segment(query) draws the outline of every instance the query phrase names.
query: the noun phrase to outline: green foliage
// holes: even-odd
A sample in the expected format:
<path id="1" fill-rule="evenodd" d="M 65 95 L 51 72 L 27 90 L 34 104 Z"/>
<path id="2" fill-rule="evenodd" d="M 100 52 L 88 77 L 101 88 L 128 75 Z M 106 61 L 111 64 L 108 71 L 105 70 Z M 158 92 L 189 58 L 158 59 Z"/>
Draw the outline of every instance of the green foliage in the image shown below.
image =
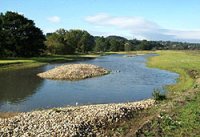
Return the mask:
<path id="1" fill-rule="evenodd" d="M 164 113 L 160 113 L 160 118 L 162 121 L 160 125 L 160 126 L 164 132 L 173 130 L 177 129 L 181 127 L 181 122 L 177 120 L 174 119 L 176 118 L 174 118 L 169 115 Z"/>
<path id="2" fill-rule="evenodd" d="M 159 89 L 154 89 L 153 93 L 152 94 L 153 98 L 158 101 L 166 99 L 166 95 L 162 93 L 161 92 Z"/>
<path id="3" fill-rule="evenodd" d="M 121 44 L 118 40 L 112 39 L 108 42 L 110 42 L 110 51 L 115 51 L 113 52 L 119 51 L 120 44 Z"/>
<path id="4" fill-rule="evenodd" d="M 47 35 L 47 41 L 44 43 L 47 45 L 47 49 L 49 53 L 56 54 L 67 54 L 82 53 L 86 53 L 90 51 L 92 51 L 92 49 L 94 46 L 94 37 L 87 32 L 88 31 L 77 30 L 73 30 L 67 31 L 63 29 L 60 29 L 53 33 Z"/>
<path id="5" fill-rule="evenodd" d="M 110 43 L 109 42 L 106 38 L 102 37 L 96 37 L 95 40 L 95 44 L 94 51 L 97 52 L 104 52 L 109 50 Z"/>
<path id="6" fill-rule="evenodd" d="M 184 107 L 180 107 L 177 111 L 178 115 L 178 120 L 181 121 L 182 128 L 177 130 L 173 133 L 182 136 L 195 136 L 200 135 L 200 104 L 200 93 L 197 93 L 193 99 L 187 102 L 187 103 Z"/>
<path id="7" fill-rule="evenodd" d="M 151 49 L 150 45 L 147 40 L 145 40 L 141 41 L 141 43 L 139 45 L 140 49 L 143 50 L 150 50 Z"/>
<path id="8" fill-rule="evenodd" d="M 109 42 L 110 43 L 110 47 L 109 50 L 112 51 L 116 52 L 117 51 L 124 51 L 124 46 L 125 42 L 128 42 L 128 40 L 122 37 L 116 36 L 110 36 L 106 38 Z"/>
<path id="9" fill-rule="evenodd" d="M 92 51 L 93 47 L 94 47 L 95 43 L 94 37 L 91 35 L 86 31 L 82 31 L 82 34 L 76 48 L 76 52 L 81 53 L 87 53 L 88 51 Z"/>
<path id="10" fill-rule="evenodd" d="M 125 43 L 124 47 L 124 51 L 131 51 L 133 48 L 132 44 L 127 42 L 128 43 Z"/>
<path id="11" fill-rule="evenodd" d="M 158 119 L 155 119 L 151 124 L 149 130 L 152 134 L 153 133 L 155 137 L 157 132 L 162 134 L 158 136 L 184 136 L 193 137 L 199 136 L 200 132 L 199 127 L 200 129 L 200 94 L 198 93 L 194 95 L 196 96 L 190 97 L 193 99 L 188 101 L 184 100 L 185 105 L 183 105 L 179 106 L 174 109 L 173 109 L 171 113 L 161 112 Z"/>
<path id="12" fill-rule="evenodd" d="M 44 52 L 45 47 L 43 41 L 44 43 L 45 38 L 42 32 L 39 28 L 35 27 L 35 25 L 33 21 L 26 18 L 24 16 L 14 12 L 6 12 L 5 14 L 1 14 L 0 16 L 1 20 L 0 23 L 1 29 L 0 27 L 1 35 L 1 41 L 0 48 L 1 56 L 37 56 Z"/>
<path id="13" fill-rule="evenodd" d="M 2 31 L 3 25 L 3 14 L 0 14 L 0 51 L 1 55 L 0 56 L 3 56 L 4 50 L 4 46 L 3 48 L 4 43 L 2 42 L 4 42 L 4 38 L 3 35 L 4 37 L 3 33 L 3 29 Z"/>
<path id="14" fill-rule="evenodd" d="M 177 130 L 181 129 L 182 125 L 182 122 L 176 119 L 176 117 L 168 114 L 166 113 L 161 112 L 158 118 L 155 119 L 150 122 L 149 125 L 145 125 L 147 126 L 146 129 L 142 129 L 144 130 L 143 132 L 144 136 L 153 136 L 151 137 L 158 136 L 166 136 L 166 137 L 170 136 L 174 136 L 175 135 L 171 132 L 173 132 Z"/>
<path id="15" fill-rule="evenodd" d="M 67 32 L 64 30 L 61 29 L 57 31 L 56 32 L 51 34 L 47 36 L 47 41 L 46 39 L 45 43 L 47 47 L 47 52 L 53 54 L 63 54 L 68 53 L 69 49 L 66 49 L 69 47 L 65 45 L 65 37 L 64 37 Z"/>

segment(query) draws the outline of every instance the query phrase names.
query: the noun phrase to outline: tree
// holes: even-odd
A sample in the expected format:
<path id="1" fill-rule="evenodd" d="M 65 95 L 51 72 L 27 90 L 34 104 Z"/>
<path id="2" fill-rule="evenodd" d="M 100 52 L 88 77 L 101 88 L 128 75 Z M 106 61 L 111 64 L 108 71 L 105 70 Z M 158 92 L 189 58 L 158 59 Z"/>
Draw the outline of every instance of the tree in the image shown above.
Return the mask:
<path id="1" fill-rule="evenodd" d="M 130 42 L 126 42 L 128 43 L 125 43 L 124 47 L 124 51 L 131 51 L 132 49 L 132 44 Z"/>
<path id="2" fill-rule="evenodd" d="M 62 35 L 56 33 L 52 33 L 52 34 L 47 36 L 46 38 L 47 40 L 46 39 L 45 43 L 47 47 L 47 52 L 53 54 L 64 54 L 65 51 L 64 50 L 65 43 L 64 42 L 64 36 L 60 36 Z"/>
<path id="3" fill-rule="evenodd" d="M 6 55 L 9 56 L 37 56 L 44 52 L 45 47 L 44 43 L 45 37 L 40 29 L 36 27 L 33 21 L 26 18 L 24 16 L 19 14 L 15 12 L 6 12 L 5 15 L 1 14 L 2 22 L 2 29 L 1 29 L 3 37 L 4 37 L 3 44 L 4 42 L 4 50 Z"/>
<path id="4" fill-rule="evenodd" d="M 124 51 L 124 44 L 129 41 L 125 38 L 118 36 L 108 36 L 107 39 L 109 40 L 110 46 L 110 51 Z"/>
<path id="5" fill-rule="evenodd" d="M 104 52 L 109 50 L 109 41 L 103 37 L 96 37 L 95 40 L 95 46 L 94 51 L 97 52 Z"/>
<path id="6" fill-rule="evenodd" d="M 46 37 L 47 41 L 46 39 L 45 45 L 46 43 L 48 53 L 55 54 L 74 54 L 75 50 L 75 48 L 71 46 L 68 42 L 68 33 L 69 33 L 68 31 L 63 29 L 60 29 L 56 31 L 56 32 L 48 34 Z"/>
<path id="7" fill-rule="evenodd" d="M 114 52 L 119 51 L 119 48 L 121 43 L 117 40 L 113 39 L 112 39 L 108 42 L 110 42 L 110 51 L 116 51 Z"/>
<path id="8" fill-rule="evenodd" d="M 72 30 L 68 31 L 63 29 L 60 29 L 55 32 L 47 35 L 47 41 L 45 42 L 47 46 L 48 51 L 49 53 L 58 54 L 74 54 L 75 52 L 78 53 L 87 53 L 87 52 L 92 50 L 94 46 L 95 40 L 94 42 L 94 37 L 87 32 L 88 31 L 78 30 Z"/>
<path id="9" fill-rule="evenodd" d="M 132 50 L 139 50 L 139 46 L 138 46 L 140 43 L 140 41 L 136 39 L 132 39 L 134 40 L 129 40 L 129 42 L 132 46 Z"/>
<path id="10" fill-rule="evenodd" d="M 76 52 L 85 53 L 89 52 L 87 51 L 92 51 L 93 46 L 94 48 L 95 42 L 94 37 L 87 32 L 88 31 L 84 31 L 83 30 L 82 35 L 80 39 L 76 48 Z"/>
<path id="11" fill-rule="evenodd" d="M 0 58 L 2 55 L 3 57 L 5 53 L 4 52 L 4 46 L 3 48 L 4 44 L 4 42 L 3 44 L 4 40 L 3 35 L 4 37 L 2 28 L 3 26 L 2 27 L 3 23 L 3 14 L 0 14 Z"/>
<path id="12" fill-rule="evenodd" d="M 149 43 L 147 40 L 142 40 L 140 44 L 139 45 L 141 50 L 151 50 L 153 46 L 150 41 Z"/>

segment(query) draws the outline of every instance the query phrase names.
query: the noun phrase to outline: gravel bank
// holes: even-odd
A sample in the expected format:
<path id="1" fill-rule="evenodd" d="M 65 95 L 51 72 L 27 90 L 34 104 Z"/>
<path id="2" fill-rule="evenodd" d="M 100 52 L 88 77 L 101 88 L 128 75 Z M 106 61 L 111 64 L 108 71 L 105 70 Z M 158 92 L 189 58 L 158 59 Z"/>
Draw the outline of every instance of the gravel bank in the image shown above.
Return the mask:
<path id="1" fill-rule="evenodd" d="M 58 108 L 29 112 L 25 113 L 21 113 L 17 116 L 11 118 L 5 119 L 0 119 L 0 136 L 3 137 L 18 136 L 22 137 L 33 136 L 91 136 L 97 136 L 102 135 L 102 131 L 109 125 L 120 120 L 126 119 L 132 117 L 133 113 L 137 111 L 142 110 L 154 105 L 155 101 L 151 99 L 142 101 L 129 103 L 113 104 L 104 104 L 96 105 L 80 106 L 74 107 Z"/>
<path id="2" fill-rule="evenodd" d="M 104 75 L 109 73 L 109 71 L 101 67 L 89 64 L 72 64 L 68 65 L 64 65 L 60 66 L 48 71 L 43 73 L 39 73 L 38 76 L 44 78 L 48 79 L 63 80 L 79 80 L 93 77 L 100 76 Z"/>

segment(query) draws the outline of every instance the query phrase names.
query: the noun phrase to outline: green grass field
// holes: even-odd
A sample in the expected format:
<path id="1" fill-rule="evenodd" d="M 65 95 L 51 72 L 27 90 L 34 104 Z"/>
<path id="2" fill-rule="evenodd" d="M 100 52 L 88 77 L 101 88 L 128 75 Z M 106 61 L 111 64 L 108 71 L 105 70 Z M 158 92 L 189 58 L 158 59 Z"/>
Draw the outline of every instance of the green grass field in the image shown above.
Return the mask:
<path id="1" fill-rule="evenodd" d="M 161 56 L 157 56 L 149 59 L 148 66 L 151 67 L 158 68 L 171 71 L 180 74 L 180 77 L 176 85 L 172 86 L 169 87 L 169 90 L 178 92 L 179 91 L 184 91 L 190 88 L 194 83 L 195 79 L 193 76 L 193 75 L 197 76 L 196 74 L 199 74 L 200 70 L 200 51 L 198 55 L 197 52 L 191 51 L 157 51 L 157 53 Z M 197 73 L 195 74 L 194 74 L 192 73 Z"/>
<path id="2" fill-rule="evenodd" d="M 23 58 L 1 58 L 0 61 L 0 71 L 12 70 L 28 68 L 36 67 L 47 64 L 47 63 L 56 62 L 66 62 L 79 60 L 90 59 L 100 56 L 97 54 L 92 54 L 90 55 L 54 55 L 41 57 Z"/>

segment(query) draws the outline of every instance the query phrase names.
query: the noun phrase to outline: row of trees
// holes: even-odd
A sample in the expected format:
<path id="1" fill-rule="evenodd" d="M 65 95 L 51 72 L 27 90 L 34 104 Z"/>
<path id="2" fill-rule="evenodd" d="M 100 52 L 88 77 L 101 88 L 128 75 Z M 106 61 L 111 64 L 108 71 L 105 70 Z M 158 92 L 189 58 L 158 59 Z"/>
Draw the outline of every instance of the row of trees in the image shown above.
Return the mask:
<path id="1" fill-rule="evenodd" d="M 60 29 L 55 32 L 50 34 L 47 34 L 46 38 L 47 38 L 46 42 L 45 43 L 47 47 L 47 52 L 54 54 L 67 54 L 82 53 L 86 53 L 90 51 L 91 51 L 95 44 L 95 40 L 93 36 L 88 33 L 87 31 L 79 30 L 72 30 L 68 31 L 63 29 Z"/>
<path id="2" fill-rule="evenodd" d="M 62 54 L 84 53 L 91 52 L 103 52 L 114 51 L 114 52 L 119 51 L 123 51 L 144 50 L 200 50 L 200 44 L 198 43 L 185 43 L 181 42 L 161 41 L 157 41 L 137 40 L 138 39 L 129 40 L 125 38 L 118 36 L 114 36 L 102 37 L 96 36 L 94 37 L 87 32 L 86 31 L 78 30 L 73 30 L 67 31 L 63 29 L 61 29 L 49 35 L 47 35 L 47 39 L 46 43 L 49 53 Z M 74 50 L 69 50 L 72 49 Z"/>
<path id="3" fill-rule="evenodd" d="M 82 30 L 70 30 L 68 31 L 64 29 L 60 29 L 56 31 L 57 32 L 47 34 L 46 39 L 47 39 L 45 43 L 47 45 L 47 49 L 48 53 L 57 54 L 69 54 L 80 53 L 97 52 L 116 51 L 132 50 L 132 44 L 126 39 L 122 37 L 117 36 L 113 36 L 105 37 L 107 38 L 97 36 L 95 37 L 91 35 L 86 31 Z"/>
<path id="4" fill-rule="evenodd" d="M 125 45 L 128 41 L 128 40 L 122 37 L 116 36 L 110 36 L 105 38 L 103 37 L 95 37 L 95 44 L 94 51 L 97 52 L 113 51 L 124 51 L 125 47 Z"/>
<path id="5" fill-rule="evenodd" d="M 28 57 L 32 56 L 36 56 L 49 53 L 52 54 L 70 54 L 81 53 L 96 52 L 117 51 L 121 51 L 144 50 L 148 50 L 177 49 L 181 50 L 186 49 L 200 49 L 200 44 L 184 43 L 180 42 L 162 41 L 155 41 L 139 40 L 135 39 L 131 40 L 118 36 L 111 36 L 105 37 L 93 36 L 86 31 L 82 30 L 70 30 L 60 29 L 53 33 L 49 33 L 45 37 L 42 32 L 39 28 L 35 26 L 35 23 L 22 15 L 14 12 L 6 12 L 6 14 L 0 13 L 0 56 L 2 57 L 19 56 Z"/>

